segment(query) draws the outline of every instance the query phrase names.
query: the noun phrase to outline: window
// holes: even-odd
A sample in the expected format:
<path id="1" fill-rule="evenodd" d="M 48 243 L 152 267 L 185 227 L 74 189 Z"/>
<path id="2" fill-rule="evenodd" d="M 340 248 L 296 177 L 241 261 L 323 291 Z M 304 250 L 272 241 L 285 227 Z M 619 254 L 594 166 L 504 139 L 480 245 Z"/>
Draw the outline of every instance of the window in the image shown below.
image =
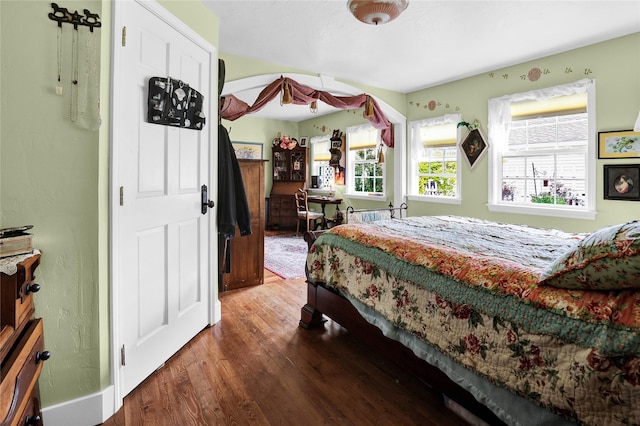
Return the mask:
<path id="1" fill-rule="evenodd" d="M 378 146 L 380 143 L 380 131 L 369 125 L 351 127 L 346 129 L 347 141 L 347 193 L 351 196 L 363 195 L 364 196 L 384 196 L 385 178 L 385 170 L 384 163 L 379 163 L 379 155 Z"/>
<path id="2" fill-rule="evenodd" d="M 409 176 L 409 195 L 432 197 L 433 201 L 459 200 L 460 188 L 459 151 L 457 142 L 459 138 L 457 125 L 461 120 L 460 114 L 450 114 L 440 117 L 417 121 L 410 123 Z"/>
<path id="3" fill-rule="evenodd" d="M 595 160 L 594 156 L 595 136 L 595 83 L 591 80 L 582 80 L 571 84 L 493 99 L 489 100 L 489 134 L 492 153 L 489 164 L 490 182 L 489 206 L 491 210 L 509 212 L 580 218 L 593 218 L 595 214 Z"/>
<path id="4" fill-rule="evenodd" d="M 328 190 L 333 186 L 334 182 L 335 171 L 333 167 L 329 165 L 330 155 L 330 138 L 329 134 L 324 136 L 312 137 L 310 141 L 312 153 L 312 176 L 317 176 L 317 189 Z M 312 188 L 314 182 L 312 177 Z"/>

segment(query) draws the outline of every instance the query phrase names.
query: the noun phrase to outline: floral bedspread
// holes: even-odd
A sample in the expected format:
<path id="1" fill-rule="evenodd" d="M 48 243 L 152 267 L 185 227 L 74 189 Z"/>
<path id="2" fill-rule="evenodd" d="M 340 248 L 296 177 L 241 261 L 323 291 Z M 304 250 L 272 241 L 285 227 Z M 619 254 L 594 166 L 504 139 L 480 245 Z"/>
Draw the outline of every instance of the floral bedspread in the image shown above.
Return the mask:
<path id="1" fill-rule="evenodd" d="M 444 217 L 414 217 L 382 221 L 369 224 L 342 225 L 321 236 L 312 247 L 307 259 L 311 280 L 325 283 L 373 308 L 394 325 L 413 334 L 484 378 L 579 424 L 602 425 L 640 424 L 640 332 L 640 293 L 632 290 L 604 292 L 560 289 L 538 285 L 541 271 L 583 235 L 448 216 Z"/>

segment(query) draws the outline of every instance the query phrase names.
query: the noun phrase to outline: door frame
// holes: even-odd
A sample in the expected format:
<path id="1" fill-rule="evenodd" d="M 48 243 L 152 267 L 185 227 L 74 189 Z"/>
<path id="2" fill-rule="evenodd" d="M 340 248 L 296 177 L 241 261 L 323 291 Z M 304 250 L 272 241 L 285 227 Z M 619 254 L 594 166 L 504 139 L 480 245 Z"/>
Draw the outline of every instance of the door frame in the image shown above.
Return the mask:
<path id="1" fill-rule="evenodd" d="M 120 349 L 122 340 L 120 334 L 120 316 L 116 304 L 123 289 L 117 279 L 119 273 L 116 254 L 119 244 L 116 230 L 120 224 L 118 211 L 119 201 L 119 190 L 117 186 L 116 171 L 117 147 L 115 143 L 115 130 L 119 124 L 114 111 L 125 94 L 116 89 L 120 87 L 117 67 L 120 63 L 121 29 L 126 24 L 122 9 L 121 2 L 112 2 L 113 24 L 112 32 L 111 71 L 110 91 L 111 95 L 110 110 L 110 149 L 109 172 L 110 178 L 109 205 L 110 247 L 109 251 L 110 323 L 110 370 L 111 382 L 114 388 L 113 413 L 117 412 L 123 404 L 123 398 L 120 380 Z M 140 5 L 204 50 L 209 53 L 210 61 L 209 86 L 213 95 L 209 97 L 210 111 L 208 119 L 209 153 L 209 170 L 208 183 L 210 196 L 218 205 L 217 176 L 217 131 L 216 127 L 218 111 L 217 91 L 218 83 L 217 49 L 205 39 L 154 0 L 126 0 L 135 2 Z M 209 209 L 207 217 L 209 228 L 208 245 L 210 262 L 208 270 L 209 276 L 208 322 L 211 326 L 221 320 L 221 306 L 218 296 L 218 285 L 217 244 L 217 220 L 216 209 Z"/>

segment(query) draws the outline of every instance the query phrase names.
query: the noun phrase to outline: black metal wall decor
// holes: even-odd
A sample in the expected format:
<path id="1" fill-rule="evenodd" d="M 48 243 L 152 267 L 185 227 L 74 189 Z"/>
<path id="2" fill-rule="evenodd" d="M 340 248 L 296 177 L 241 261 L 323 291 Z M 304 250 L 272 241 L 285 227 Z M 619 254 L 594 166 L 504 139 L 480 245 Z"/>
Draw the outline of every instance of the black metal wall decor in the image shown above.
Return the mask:
<path id="1" fill-rule="evenodd" d="M 149 79 L 148 92 L 148 122 L 151 123 L 202 130 L 205 124 L 205 116 L 203 112 L 204 97 L 201 93 L 191 87 L 186 83 L 182 81 L 168 77 L 153 77 Z"/>
<path id="2" fill-rule="evenodd" d="M 49 19 L 57 21 L 59 26 L 61 27 L 63 23 L 68 23 L 73 25 L 77 31 L 79 25 L 88 26 L 92 33 L 93 29 L 101 27 L 101 24 L 99 15 L 92 13 L 87 9 L 83 9 L 84 15 L 81 15 L 77 10 L 72 13 L 66 8 L 59 7 L 56 3 L 50 3 L 54 11 L 48 14 Z"/>
<path id="3" fill-rule="evenodd" d="M 66 8 L 60 7 L 55 3 L 51 3 L 53 11 L 48 14 L 49 19 L 57 22 L 57 79 L 55 87 L 55 94 L 60 96 L 64 94 L 65 79 L 63 75 L 63 62 L 64 58 L 63 51 L 63 22 L 74 26 L 70 36 L 71 40 L 69 75 L 68 98 L 70 103 L 69 112 L 70 121 L 82 128 L 90 130 L 96 130 L 101 126 L 99 87 L 99 48 L 97 36 L 93 28 L 101 28 L 100 15 L 91 12 L 87 9 L 83 9 L 84 15 L 75 10 L 71 12 Z M 86 50 L 86 61 L 79 61 L 81 44 Z M 79 27 L 84 26 L 89 28 L 89 32 L 85 34 L 80 34 Z M 82 36 L 84 43 L 79 42 Z"/>

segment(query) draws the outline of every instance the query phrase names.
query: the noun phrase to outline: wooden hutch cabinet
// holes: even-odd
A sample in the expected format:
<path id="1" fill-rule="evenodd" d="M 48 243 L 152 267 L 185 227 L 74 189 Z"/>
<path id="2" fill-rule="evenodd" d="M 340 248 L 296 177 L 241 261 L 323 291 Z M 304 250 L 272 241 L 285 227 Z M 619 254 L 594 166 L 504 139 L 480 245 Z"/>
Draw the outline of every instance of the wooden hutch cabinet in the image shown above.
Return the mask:
<path id="1" fill-rule="evenodd" d="M 219 291 L 225 291 L 250 286 L 264 284 L 264 239 L 265 217 L 265 178 L 264 165 L 267 160 L 246 160 L 238 159 L 246 193 L 251 221 L 252 234 L 241 236 L 236 228 L 236 236 L 230 240 L 230 251 L 229 255 L 230 265 L 230 272 L 221 274 Z"/>
<path id="2" fill-rule="evenodd" d="M 305 188 L 307 171 L 307 149 L 302 147 L 297 146 L 292 149 L 288 149 L 277 146 L 273 146 L 272 161 L 273 184 L 269 200 L 269 215 L 267 224 L 269 228 L 295 228 L 297 219 L 297 213 L 294 195 L 297 190 Z"/>

